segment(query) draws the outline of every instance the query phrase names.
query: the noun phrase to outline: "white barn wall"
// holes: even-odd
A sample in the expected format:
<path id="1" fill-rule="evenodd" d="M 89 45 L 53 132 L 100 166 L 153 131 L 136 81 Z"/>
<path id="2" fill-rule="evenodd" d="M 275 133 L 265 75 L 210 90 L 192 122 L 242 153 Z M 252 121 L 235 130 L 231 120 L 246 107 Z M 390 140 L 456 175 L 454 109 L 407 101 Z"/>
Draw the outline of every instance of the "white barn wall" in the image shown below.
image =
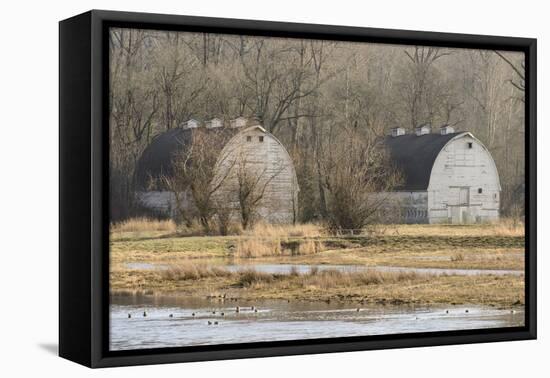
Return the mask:
<path id="1" fill-rule="evenodd" d="M 225 180 L 223 186 L 216 195 L 218 199 L 227 203 L 237 212 L 239 206 L 237 197 L 238 189 L 238 182 L 237 173 L 239 159 L 245 159 L 247 168 L 263 176 L 262 182 L 272 177 L 257 210 L 257 214 L 260 219 L 270 223 L 292 223 L 296 217 L 298 186 L 295 171 L 292 160 L 283 145 L 271 134 L 266 132 L 263 128 L 258 126 L 248 128 L 239 133 L 228 142 L 220 154 L 220 166 L 217 170 L 223 175 L 229 168 L 233 171 Z M 263 137 L 263 142 L 260 142 L 260 137 Z"/>
<path id="2" fill-rule="evenodd" d="M 258 218 L 269 223 L 292 223 L 296 218 L 298 186 L 293 163 L 288 153 L 284 147 L 272 134 L 268 133 L 260 126 L 245 128 L 229 140 L 220 153 L 216 168 L 217 174 L 212 182 L 224 181 L 214 196 L 214 200 L 232 209 L 232 219 L 239 221 L 238 207 L 238 184 L 236 172 L 238 160 L 244 157 L 247 163 L 247 168 L 255 172 L 261 173 L 266 178 L 274 176 L 266 188 L 263 198 L 257 208 Z M 141 191 L 136 193 L 138 201 L 144 206 L 153 211 L 174 216 L 174 212 L 177 207 L 174 194 L 168 191 Z M 189 211 L 193 211 L 193 202 L 188 193 L 182 193 L 183 207 Z M 234 170 L 231 174 L 227 175 L 227 170 Z M 263 136 L 263 143 L 259 138 Z M 251 141 L 246 141 L 249 136 Z"/>
<path id="3" fill-rule="evenodd" d="M 451 140 L 440 152 L 433 165 L 428 190 L 429 223 L 463 223 L 484 222 L 497 220 L 499 216 L 500 196 L 500 186 L 498 174 L 495 164 L 489 152 L 484 145 L 468 133 Z M 468 143 L 472 143 L 472 148 L 468 148 Z M 478 193 L 478 189 L 482 189 L 482 193 Z"/>

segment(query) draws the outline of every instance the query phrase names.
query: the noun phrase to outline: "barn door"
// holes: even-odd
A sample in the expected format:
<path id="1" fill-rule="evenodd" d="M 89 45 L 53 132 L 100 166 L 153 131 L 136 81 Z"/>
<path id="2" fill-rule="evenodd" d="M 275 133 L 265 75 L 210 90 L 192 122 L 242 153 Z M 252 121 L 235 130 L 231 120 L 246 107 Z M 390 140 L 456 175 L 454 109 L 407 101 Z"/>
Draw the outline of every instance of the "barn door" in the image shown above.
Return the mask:
<path id="1" fill-rule="evenodd" d="M 463 205 L 468 206 L 469 204 L 469 188 L 460 188 L 459 197 L 459 205 Z"/>

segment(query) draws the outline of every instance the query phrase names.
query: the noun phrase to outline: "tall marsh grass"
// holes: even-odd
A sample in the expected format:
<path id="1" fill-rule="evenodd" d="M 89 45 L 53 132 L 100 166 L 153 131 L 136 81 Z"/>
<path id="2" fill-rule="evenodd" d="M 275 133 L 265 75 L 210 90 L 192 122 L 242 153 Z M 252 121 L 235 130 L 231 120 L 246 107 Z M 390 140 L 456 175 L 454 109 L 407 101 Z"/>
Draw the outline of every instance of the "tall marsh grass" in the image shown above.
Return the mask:
<path id="1" fill-rule="evenodd" d="M 175 232 L 177 228 L 175 222 L 172 220 L 160 220 L 141 217 L 142 218 L 131 218 L 127 220 L 120 222 L 112 224 L 110 228 L 112 232 L 145 232 L 158 231 Z"/>
<path id="2" fill-rule="evenodd" d="M 257 223 L 251 229 L 243 231 L 243 235 L 267 238 L 277 238 L 300 237 L 304 237 L 313 238 L 323 236 L 326 234 L 322 226 L 310 223 L 291 225 L 277 225 L 262 223 Z"/>
<path id="3" fill-rule="evenodd" d="M 160 272 L 164 279 L 177 281 L 184 280 L 195 280 L 203 278 L 218 277 L 225 277 L 232 276 L 233 273 L 221 267 L 204 264 L 185 263 L 171 266 L 167 269 Z"/>
<path id="4" fill-rule="evenodd" d="M 405 282 L 423 281 L 428 280 L 430 276 L 426 274 L 421 274 L 414 272 L 385 272 L 373 270 L 367 270 L 359 272 L 344 272 L 337 270 L 330 269 L 328 270 L 311 270 L 306 274 L 300 275 L 297 279 L 297 284 L 302 287 L 315 287 L 323 289 L 328 289 L 337 286 L 352 287 L 372 285 L 393 284 Z"/>
<path id="5" fill-rule="evenodd" d="M 239 258 L 252 258 L 272 256 L 278 256 L 282 255 L 281 240 L 277 238 L 270 239 L 246 238 L 242 238 L 238 240 L 236 247 L 235 256 Z"/>
<path id="6" fill-rule="evenodd" d="M 311 255 L 323 251 L 325 247 L 321 241 L 311 239 L 291 241 L 277 237 L 269 238 L 247 238 L 243 237 L 237 241 L 235 253 L 235 257 L 240 258 L 252 258 L 276 256 L 284 256 Z"/>
<path id="7" fill-rule="evenodd" d="M 285 290 L 295 288 L 315 288 L 323 290 L 338 287 L 362 287 L 370 285 L 381 285 L 402 284 L 428 281 L 435 276 L 428 274 L 422 274 L 414 272 L 385 272 L 374 270 L 367 270 L 359 272 L 344 272 L 333 269 L 324 270 L 313 268 L 308 272 L 301 274 L 295 269 L 286 274 L 276 274 L 261 272 L 251 269 L 239 271 L 230 271 L 221 266 L 209 266 L 205 264 L 197 264 L 190 263 L 175 266 L 163 271 L 158 271 L 162 279 L 168 281 L 190 281 L 209 278 L 230 279 L 235 286 L 244 288 L 261 289 Z"/>
<path id="8" fill-rule="evenodd" d="M 250 258 L 276 256 L 309 255 L 322 251 L 324 247 L 323 243 L 313 239 L 323 236 L 325 233 L 321 226 L 313 224 L 285 225 L 276 225 L 261 223 L 257 223 L 253 228 L 243 231 L 243 235 L 237 242 L 235 256 L 239 258 Z M 294 238 L 305 238 L 301 240 L 291 240 Z"/>
<path id="9" fill-rule="evenodd" d="M 495 233 L 502 236 L 521 236 L 525 235 L 525 225 L 523 221 L 519 218 L 501 218 L 497 223 L 492 224 L 492 229 L 493 227 Z"/>

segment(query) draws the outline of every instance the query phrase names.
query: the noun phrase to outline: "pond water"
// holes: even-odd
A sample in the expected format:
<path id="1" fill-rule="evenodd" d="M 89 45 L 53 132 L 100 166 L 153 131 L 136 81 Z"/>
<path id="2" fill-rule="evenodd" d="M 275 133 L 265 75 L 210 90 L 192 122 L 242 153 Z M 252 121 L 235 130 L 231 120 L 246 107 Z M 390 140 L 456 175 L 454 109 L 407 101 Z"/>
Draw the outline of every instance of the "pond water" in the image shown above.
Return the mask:
<path id="1" fill-rule="evenodd" d="M 370 270 L 385 272 L 414 272 L 418 273 L 439 275 L 443 274 L 452 275 L 478 275 L 482 274 L 491 275 L 522 275 L 525 273 L 520 270 L 504 270 L 482 269 L 465 269 L 443 268 L 421 268 L 407 267 L 385 266 L 347 265 L 312 264 L 230 264 L 221 266 L 226 269 L 235 272 L 239 271 L 252 270 L 262 273 L 277 274 L 289 274 L 294 272 L 300 274 L 307 274 L 314 268 L 320 271 L 327 270 L 337 270 L 341 272 L 348 273 L 360 272 Z M 127 263 L 126 266 L 131 269 L 149 270 L 150 269 L 168 269 L 170 266 L 161 264 L 156 265 L 148 263 Z"/>
<path id="2" fill-rule="evenodd" d="M 413 306 L 375 305 L 363 306 L 358 310 L 354 304 L 293 301 L 244 301 L 234 302 L 185 297 L 115 296 L 111 298 L 110 350 L 118 350 L 252 342 L 388 334 L 521 326 L 525 323 L 523 309 L 500 309 L 488 307 L 462 306 Z"/>

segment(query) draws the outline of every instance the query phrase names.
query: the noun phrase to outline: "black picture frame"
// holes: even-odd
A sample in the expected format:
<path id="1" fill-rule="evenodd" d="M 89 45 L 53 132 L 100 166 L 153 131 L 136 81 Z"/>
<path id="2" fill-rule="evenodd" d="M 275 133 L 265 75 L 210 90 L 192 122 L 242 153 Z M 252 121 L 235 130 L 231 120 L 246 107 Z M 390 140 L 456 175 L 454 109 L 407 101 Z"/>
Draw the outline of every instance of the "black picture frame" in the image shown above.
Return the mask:
<path id="1" fill-rule="evenodd" d="M 94 10 L 59 22 L 59 125 L 60 129 L 59 258 L 59 356 L 90 367 L 102 367 L 290 355 L 504 341 L 535 339 L 537 334 L 536 295 L 536 39 L 335 26 L 137 13 Z M 525 81 L 526 159 L 526 218 L 525 327 L 520 327 L 324 339 L 119 351 L 108 351 L 109 294 L 108 273 L 109 250 L 108 161 L 108 28 L 112 26 L 202 32 L 369 42 L 521 51 L 525 53 L 526 77 Z"/>

